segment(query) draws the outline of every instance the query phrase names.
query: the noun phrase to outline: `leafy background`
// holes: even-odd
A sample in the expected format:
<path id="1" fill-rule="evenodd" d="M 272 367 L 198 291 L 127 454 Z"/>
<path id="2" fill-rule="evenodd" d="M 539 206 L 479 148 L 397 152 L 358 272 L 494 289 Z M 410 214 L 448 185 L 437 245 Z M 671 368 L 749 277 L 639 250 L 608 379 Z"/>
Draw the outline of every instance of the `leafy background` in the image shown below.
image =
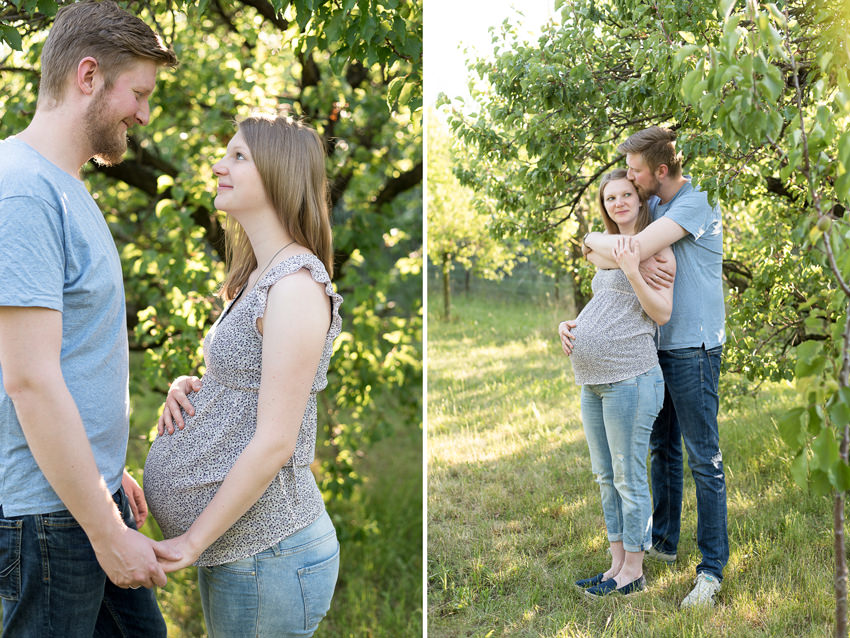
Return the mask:
<path id="1" fill-rule="evenodd" d="M 559 20 L 548 23 L 535 39 L 522 39 L 519 26 L 508 19 L 491 31 L 494 54 L 469 60 L 471 100 L 442 96 L 437 105 L 447 119 L 454 147 L 454 174 L 463 186 L 472 189 L 474 206 L 487 218 L 486 233 L 519 242 L 553 276 L 576 282 L 571 299 L 576 313 L 588 301 L 590 274 L 578 248 L 585 233 L 601 227 L 592 198 L 601 175 L 625 160 L 615 149 L 630 133 L 653 124 L 674 128 L 686 172 L 722 209 L 724 221 L 724 272 L 728 337 L 724 357 L 727 401 L 756 393 L 766 383 L 781 382 L 795 390 L 796 404 L 770 423 L 787 447 L 789 475 L 812 495 L 832 497 L 835 547 L 836 635 L 847 635 L 847 577 L 844 538 L 844 497 L 850 486 L 850 239 L 846 213 L 850 200 L 850 5 L 844 0 L 786 0 L 773 3 L 748 0 L 555 0 Z M 436 262 L 470 240 L 457 232 L 435 252 L 429 235 L 429 257 Z M 542 261 L 550 246 L 566 259 Z"/>
<path id="2" fill-rule="evenodd" d="M 88 164 L 83 175 L 106 217 L 123 260 L 131 340 L 132 442 L 128 463 L 138 478 L 160 401 L 172 377 L 202 370 L 201 338 L 221 308 L 215 292 L 223 276 L 223 216 L 212 207 L 215 180 L 210 170 L 234 131 L 233 119 L 255 108 L 283 108 L 313 125 L 325 141 L 333 207 L 336 285 L 343 297 L 344 331 L 337 343 L 327 390 L 322 396 L 320 427 L 324 429 L 315 470 L 344 547 L 340 585 L 330 615 L 318 635 L 403 636 L 421 633 L 422 189 L 422 5 L 414 0 L 125 0 L 118 3 L 149 23 L 178 54 L 180 67 L 160 72 L 149 126 L 133 130 L 127 160 L 111 169 Z M 40 50 L 59 4 L 51 0 L 11 0 L 0 9 L 0 138 L 24 129 L 33 114 L 38 87 Z M 191 574 L 187 571 L 159 595 L 174 635 L 202 635 L 202 624 Z M 396 471 L 395 483 L 382 473 Z"/>

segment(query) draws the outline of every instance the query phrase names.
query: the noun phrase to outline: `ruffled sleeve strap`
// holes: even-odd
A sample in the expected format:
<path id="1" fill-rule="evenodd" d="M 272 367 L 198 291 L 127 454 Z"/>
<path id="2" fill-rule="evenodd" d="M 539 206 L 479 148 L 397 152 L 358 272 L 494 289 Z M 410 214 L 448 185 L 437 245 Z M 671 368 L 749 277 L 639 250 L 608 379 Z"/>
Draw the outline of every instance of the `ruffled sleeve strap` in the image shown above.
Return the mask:
<path id="1" fill-rule="evenodd" d="M 340 333 L 342 324 L 339 309 L 343 299 L 335 290 L 323 263 L 312 253 L 296 255 L 283 260 L 267 272 L 257 284 L 254 297 L 252 301 L 251 314 L 254 326 L 256 326 L 256 321 L 264 315 L 267 303 L 269 289 L 282 278 L 297 272 L 303 268 L 307 269 L 315 281 L 324 285 L 325 292 L 331 299 L 332 313 L 328 333 L 328 339 L 332 342 Z"/>

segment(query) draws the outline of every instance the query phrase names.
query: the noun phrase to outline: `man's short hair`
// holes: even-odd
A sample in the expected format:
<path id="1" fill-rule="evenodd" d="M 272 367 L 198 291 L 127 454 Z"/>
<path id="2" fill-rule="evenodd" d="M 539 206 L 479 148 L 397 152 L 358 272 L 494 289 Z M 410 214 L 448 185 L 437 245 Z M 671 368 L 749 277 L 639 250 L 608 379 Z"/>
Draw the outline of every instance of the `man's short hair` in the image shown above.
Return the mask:
<path id="1" fill-rule="evenodd" d="M 176 66 L 177 58 L 173 51 L 165 46 L 160 38 L 141 19 L 124 11 L 112 0 L 97 1 L 89 0 L 68 5 L 60 9 L 43 48 L 41 56 L 41 81 L 39 91 L 39 101 L 46 99 L 59 103 L 63 98 L 69 74 L 74 70 L 82 59 L 90 56 L 96 59 L 104 76 L 106 88 L 110 88 L 119 74 L 141 58 L 151 60 L 159 65 Z"/>
<path id="2" fill-rule="evenodd" d="M 640 154 L 650 169 L 654 173 L 661 164 L 668 166 L 668 174 L 672 177 L 676 177 L 681 174 L 681 155 L 677 153 L 675 146 L 676 134 L 671 129 L 654 126 L 635 132 L 616 148 L 621 153 Z"/>

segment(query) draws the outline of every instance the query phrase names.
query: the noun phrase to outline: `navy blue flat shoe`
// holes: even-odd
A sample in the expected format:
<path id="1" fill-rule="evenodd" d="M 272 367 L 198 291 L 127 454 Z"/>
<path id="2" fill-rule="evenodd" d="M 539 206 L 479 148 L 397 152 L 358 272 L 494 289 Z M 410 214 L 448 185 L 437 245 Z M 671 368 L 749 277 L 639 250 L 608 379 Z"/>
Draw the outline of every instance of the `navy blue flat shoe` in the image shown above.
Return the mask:
<path id="1" fill-rule="evenodd" d="M 627 595 L 638 592 L 643 591 L 646 585 L 645 577 L 641 576 L 640 578 L 622 587 L 617 588 L 616 581 L 612 578 L 585 590 L 585 594 L 592 598 L 596 598 L 616 593 L 623 595 Z"/>
<path id="2" fill-rule="evenodd" d="M 603 582 L 604 573 L 600 573 L 590 578 L 582 579 L 575 582 L 576 586 L 582 589 L 587 589 Z"/>

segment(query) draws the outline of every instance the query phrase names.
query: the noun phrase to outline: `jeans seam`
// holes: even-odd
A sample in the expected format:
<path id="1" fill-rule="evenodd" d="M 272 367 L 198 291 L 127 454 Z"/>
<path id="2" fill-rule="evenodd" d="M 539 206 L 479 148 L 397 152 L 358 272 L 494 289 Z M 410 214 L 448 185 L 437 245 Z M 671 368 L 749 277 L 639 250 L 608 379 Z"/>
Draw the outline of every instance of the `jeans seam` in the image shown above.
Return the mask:
<path id="1" fill-rule="evenodd" d="M 260 584 L 261 581 L 259 571 L 260 568 L 259 561 L 255 558 L 254 582 L 256 590 L 257 602 L 254 624 L 255 628 L 254 634 L 255 638 L 259 638 L 260 634 L 260 610 L 263 609 L 263 589 Z"/>
<path id="2" fill-rule="evenodd" d="M 110 601 L 104 596 L 101 601 L 101 605 L 105 606 L 113 620 L 115 625 L 123 638 L 127 638 L 128 634 L 124 630 L 123 623 L 118 620 L 119 617 L 116 613 Z"/>
<path id="3" fill-rule="evenodd" d="M 335 530 L 331 529 L 327 533 L 320 537 L 307 542 L 301 545 L 283 550 L 282 548 L 280 552 L 271 558 L 279 556 L 292 556 L 314 548 L 315 547 L 325 542 L 330 537 L 335 535 Z"/>
<path id="4" fill-rule="evenodd" d="M 50 571 L 48 546 L 43 516 L 37 515 L 33 518 L 36 525 L 36 534 L 39 546 L 41 569 L 41 573 L 42 583 L 50 585 Z"/>

